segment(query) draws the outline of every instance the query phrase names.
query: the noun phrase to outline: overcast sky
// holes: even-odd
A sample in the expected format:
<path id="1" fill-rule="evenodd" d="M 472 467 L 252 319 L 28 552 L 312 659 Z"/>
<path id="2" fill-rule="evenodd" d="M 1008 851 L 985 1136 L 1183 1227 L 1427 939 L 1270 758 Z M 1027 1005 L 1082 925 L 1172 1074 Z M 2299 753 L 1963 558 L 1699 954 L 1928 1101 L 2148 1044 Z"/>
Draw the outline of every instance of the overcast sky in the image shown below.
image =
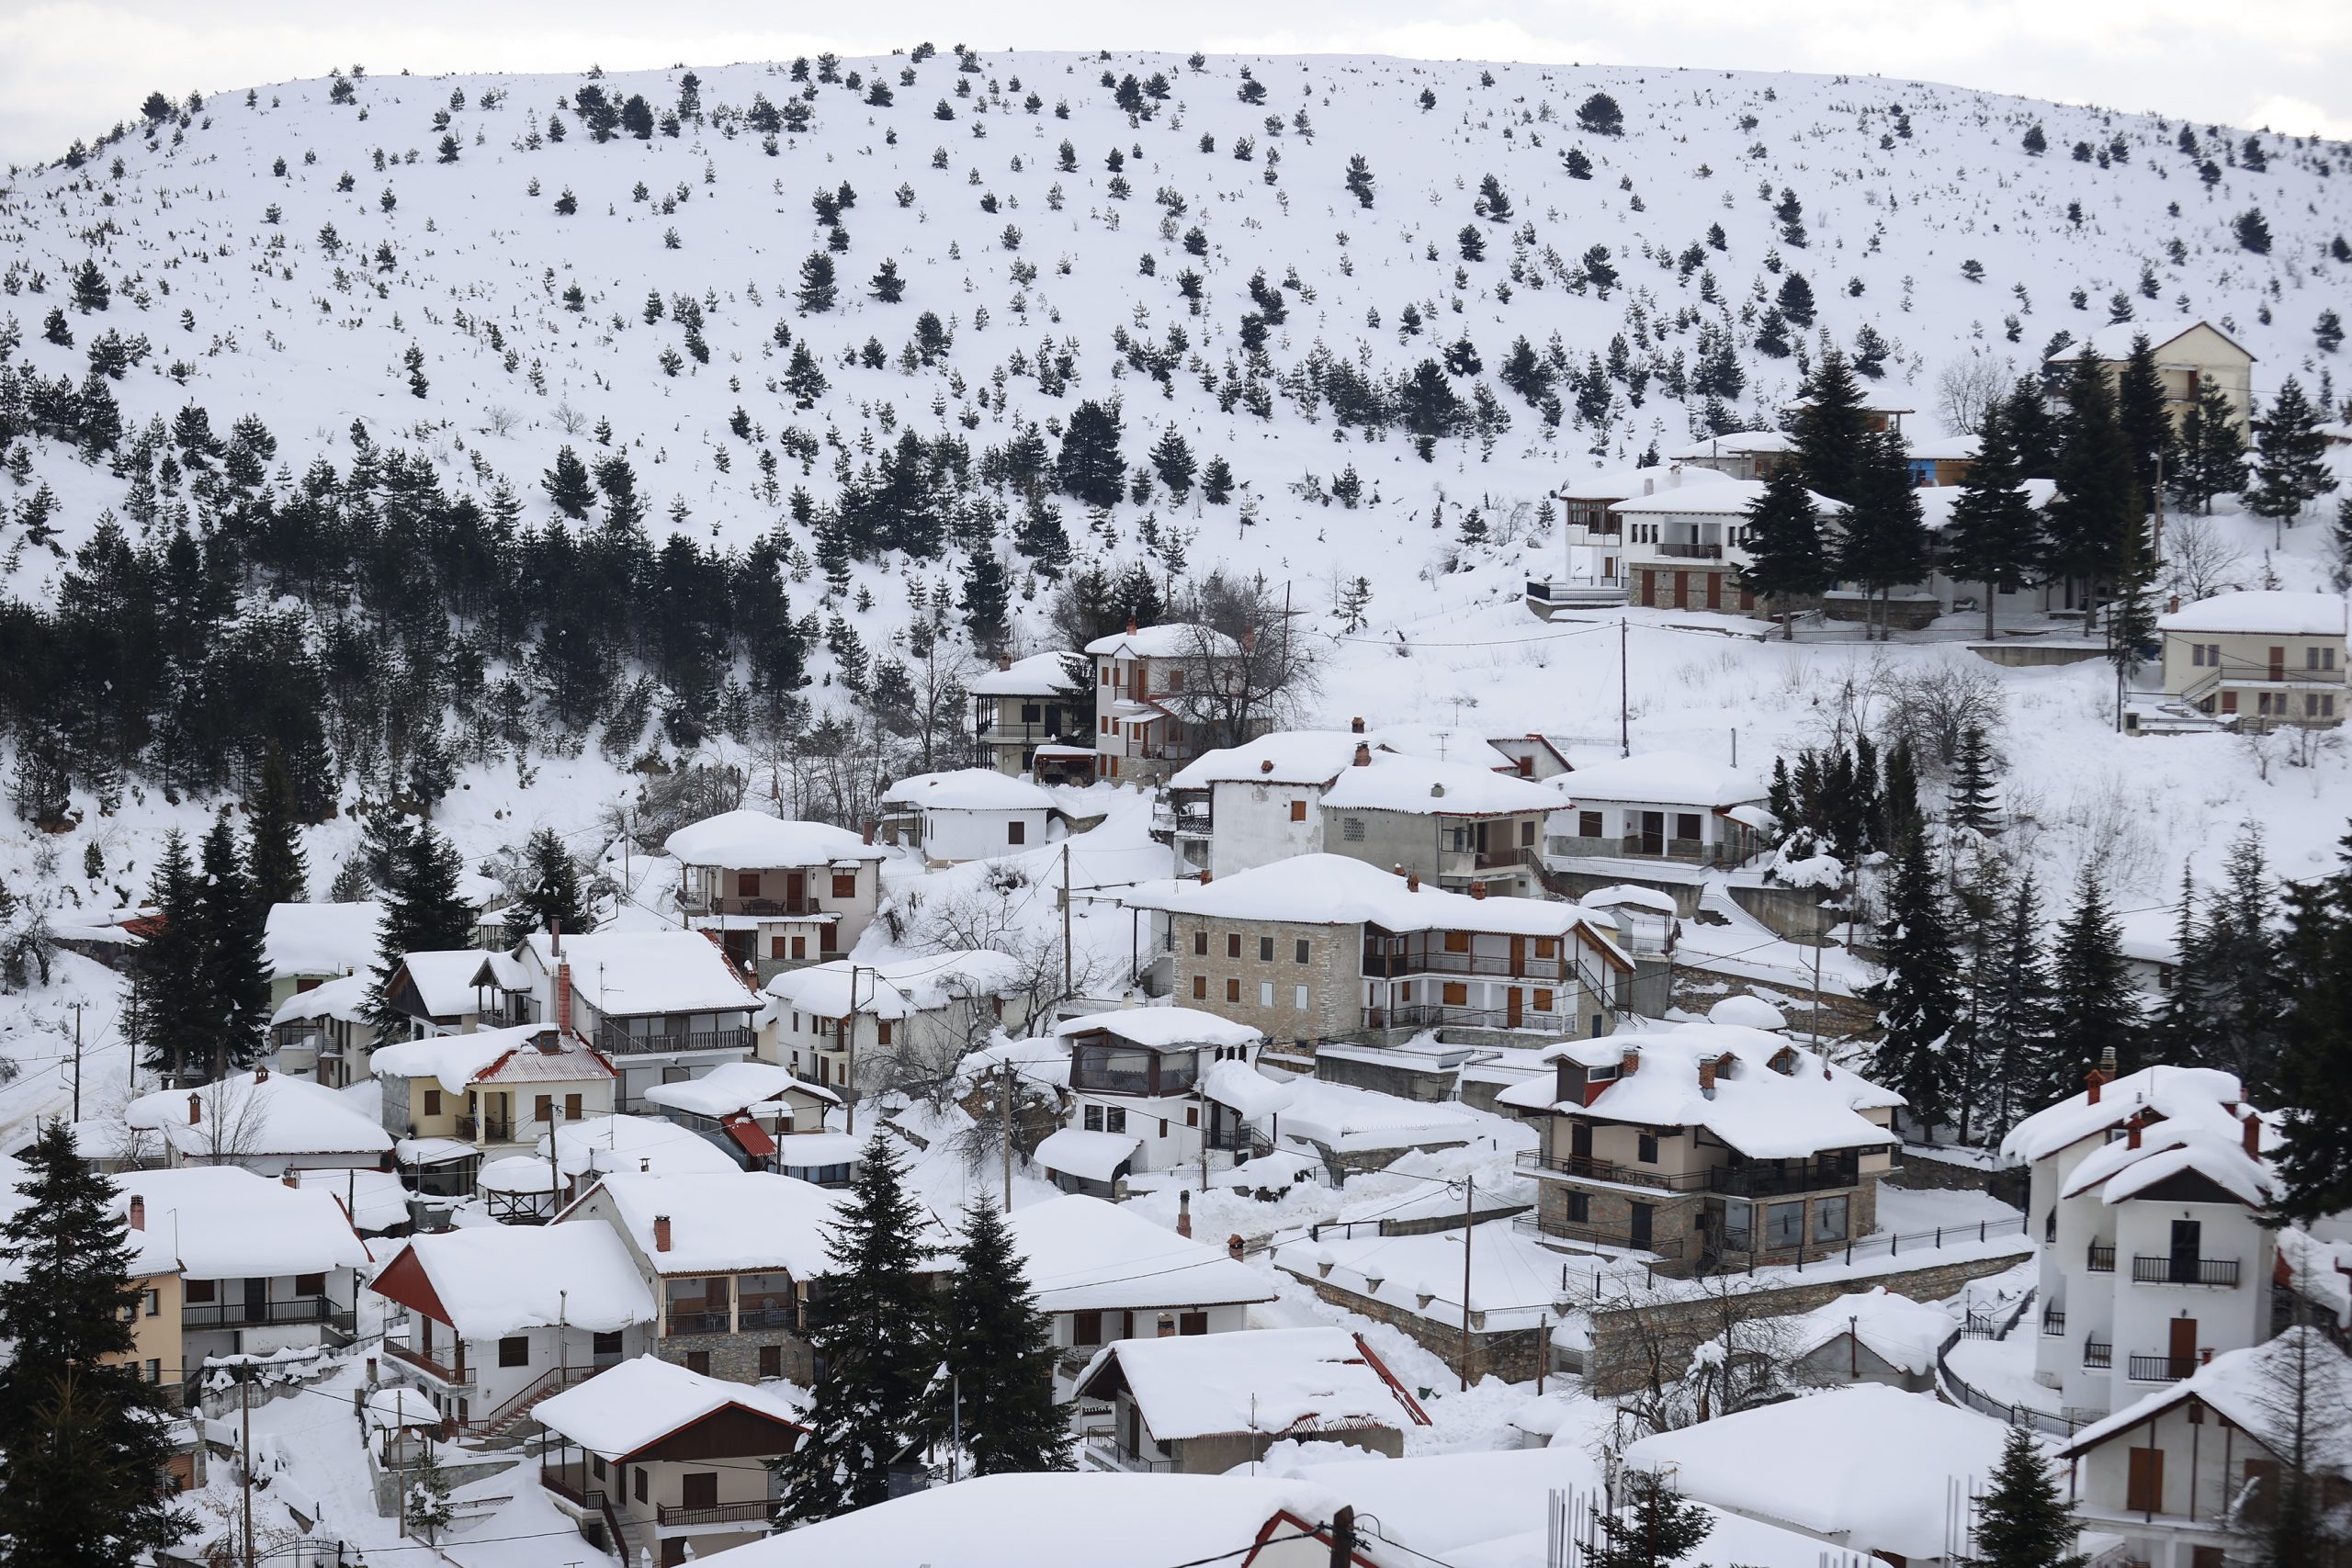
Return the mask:
<path id="1" fill-rule="evenodd" d="M 1374 52 L 1423 58 L 1842 72 L 1918 78 L 2215 122 L 2352 139 L 2352 0 L 1290 0 L 1283 6 L 1211 0 L 1106 7 L 1099 3 L 910 0 L 848 8 L 717 0 L 682 6 L 593 0 L 380 0 L 370 6 L 286 0 L 0 0 L 0 161 L 43 161 L 130 113 L 150 90 L 213 92 L 321 74 L 356 60 L 376 73 L 616 69 L 784 58 L 830 48 L 845 54 L 876 53 L 925 39 L 993 49 L 1159 48 L 1182 51 Z"/>

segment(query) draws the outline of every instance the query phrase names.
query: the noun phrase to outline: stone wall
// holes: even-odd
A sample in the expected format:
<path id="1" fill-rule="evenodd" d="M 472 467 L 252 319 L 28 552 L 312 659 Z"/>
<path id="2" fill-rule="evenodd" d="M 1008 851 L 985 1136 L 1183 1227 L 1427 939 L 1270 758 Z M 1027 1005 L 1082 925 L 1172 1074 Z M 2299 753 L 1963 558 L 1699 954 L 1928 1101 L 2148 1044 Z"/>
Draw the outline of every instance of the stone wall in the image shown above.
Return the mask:
<path id="1" fill-rule="evenodd" d="M 1310 1043 L 1346 1035 L 1362 1023 L 1359 927 L 1215 919 L 1179 912 L 1171 918 L 1174 942 L 1174 1001 L 1261 1030 L 1273 1043 Z M 1303 1012 L 1295 1006 L 1294 988 L 1301 984 L 1308 987 L 1308 1008 Z M 1308 964 L 1295 963 L 1295 943 L 1303 939 L 1310 944 Z M 1242 938 L 1238 958 L 1227 956 L 1227 936 L 1237 933 Z M 1260 959 L 1261 937 L 1273 939 L 1272 961 Z M 1272 984 L 1273 1006 L 1261 1006 L 1260 987 Z M 1227 1000 L 1227 980 L 1238 979 L 1238 999 Z M 1205 932 L 1205 953 L 1194 953 L 1194 936 Z M 1203 981 L 1195 996 L 1194 978 Z"/>
<path id="2" fill-rule="evenodd" d="M 1287 1269 L 1324 1301 L 1398 1329 L 1460 1374 L 1463 1371 L 1463 1337 L 1459 1324 L 1441 1323 L 1317 1278 L 1311 1269 L 1304 1273 Z M 1490 1374 L 1511 1382 L 1532 1382 L 1541 1371 L 1549 1371 L 1545 1333 L 1535 1327 L 1482 1331 L 1474 1321 L 1469 1337 L 1468 1376 L 1473 1382 Z"/>
<path id="3" fill-rule="evenodd" d="M 2025 1166 L 1993 1167 L 1973 1162 L 1939 1159 L 1917 1146 L 1906 1146 L 1902 1155 L 1901 1164 L 1885 1177 L 1892 1184 L 1907 1190 L 1984 1190 L 2016 1208 L 2025 1208 L 2030 1170 Z"/>
<path id="4" fill-rule="evenodd" d="M 747 1332 L 663 1337 L 656 1340 L 655 1352 L 662 1360 L 686 1367 L 689 1353 L 708 1354 L 708 1376 L 755 1386 L 762 1381 L 758 1352 L 764 1347 L 781 1348 L 783 1377 L 803 1387 L 810 1386 L 814 1382 L 813 1353 L 807 1341 L 788 1328 L 781 1326 Z"/>
<path id="5" fill-rule="evenodd" d="M 1822 1034 L 1852 1038 L 1875 1038 L 1880 1031 L 1877 1005 L 1824 985 L 1816 998 L 1809 975 L 1777 975 L 1770 981 L 1678 961 L 1674 969 L 1672 989 L 1673 1004 L 1702 1016 L 1715 1003 L 1729 996 L 1754 995 L 1781 1008 L 1793 1030 L 1807 1031 L 1817 1001 Z"/>

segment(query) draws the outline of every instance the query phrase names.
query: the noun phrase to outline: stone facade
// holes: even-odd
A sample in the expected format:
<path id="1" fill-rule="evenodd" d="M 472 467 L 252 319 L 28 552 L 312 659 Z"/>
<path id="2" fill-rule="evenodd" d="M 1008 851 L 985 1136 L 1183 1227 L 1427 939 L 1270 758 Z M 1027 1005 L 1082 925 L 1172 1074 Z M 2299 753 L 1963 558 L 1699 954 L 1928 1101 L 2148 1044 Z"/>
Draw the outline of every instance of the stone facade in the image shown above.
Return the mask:
<path id="1" fill-rule="evenodd" d="M 1349 1034 L 1363 1022 L 1360 928 L 1345 925 L 1220 919 L 1178 912 L 1171 915 L 1176 1002 L 1260 1029 L 1272 1042 L 1307 1044 Z M 1298 942 L 1306 942 L 1307 963 L 1297 963 Z M 1297 1006 L 1296 988 L 1306 987 L 1306 1007 Z"/>
<path id="2" fill-rule="evenodd" d="M 1312 1270 L 1302 1273 L 1285 1269 L 1326 1302 L 1399 1329 L 1459 1373 L 1463 1371 L 1463 1337 L 1459 1323 L 1441 1323 L 1316 1277 Z M 1467 1377 L 1474 1382 L 1490 1373 L 1510 1382 L 1532 1382 L 1542 1371 L 1550 1371 L 1545 1335 L 1539 1327 L 1483 1330 L 1474 1316 L 1469 1340 Z"/>
<path id="3" fill-rule="evenodd" d="M 802 1387 L 814 1384 L 813 1351 L 807 1341 L 789 1328 L 778 1326 L 753 1331 L 662 1337 L 655 1341 L 654 1351 L 661 1359 L 681 1366 L 692 1366 L 689 1356 L 707 1355 L 708 1363 L 697 1369 L 709 1376 L 755 1386 L 763 1381 L 760 1351 L 772 1347 L 781 1351 L 781 1371 L 779 1375 Z"/>

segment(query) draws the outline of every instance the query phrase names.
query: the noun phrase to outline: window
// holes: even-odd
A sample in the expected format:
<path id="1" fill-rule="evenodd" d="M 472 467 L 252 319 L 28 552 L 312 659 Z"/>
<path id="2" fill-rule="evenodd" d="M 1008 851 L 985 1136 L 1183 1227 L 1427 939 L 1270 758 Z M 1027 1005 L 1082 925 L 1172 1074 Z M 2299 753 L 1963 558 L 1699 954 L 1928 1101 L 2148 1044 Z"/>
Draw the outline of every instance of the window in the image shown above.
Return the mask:
<path id="1" fill-rule="evenodd" d="M 1580 838 L 1599 838 L 1603 836 L 1602 813 L 1597 810 L 1580 810 L 1577 815 L 1577 833 Z"/>
<path id="2" fill-rule="evenodd" d="M 1306 1010 L 1309 1005 L 1309 987 L 1304 985 L 1293 987 L 1294 994 L 1293 1007 L 1298 1010 Z"/>
<path id="3" fill-rule="evenodd" d="M 211 1303 L 217 1300 L 217 1282 L 210 1280 L 188 1279 L 185 1283 L 185 1300 L 190 1303 Z"/>
<path id="4" fill-rule="evenodd" d="M 1182 692 L 1184 688 L 1184 670 L 1180 666 L 1169 668 L 1166 672 L 1167 689 L 1171 692 Z"/>
<path id="5" fill-rule="evenodd" d="M 1344 818 L 1342 821 L 1342 838 L 1344 841 L 1362 842 L 1365 836 L 1364 828 L 1362 819 L 1355 818 Z"/>
<path id="6" fill-rule="evenodd" d="M 606 1473 L 605 1461 L 593 1453 L 589 1456 L 592 1474 L 599 1481 L 605 1479 Z"/>
<path id="7" fill-rule="evenodd" d="M 707 1376 L 710 1371 L 710 1357 L 707 1351 L 691 1351 L 686 1354 L 686 1364 L 689 1371 L 699 1375 Z M 639 1485 L 637 1495 L 640 1500 L 644 1500 L 643 1471 L 639 1472 Z"/>
<path id="8" fill-rule="evenodd" d="M 160 1315 L 160 1291 L 151 1289 L 142 1292 L 142 1298 L 144 1315 L 152 1317 Z"/>
<path id="9" fill-rule="evenodd" d="M 1804 1216 L 1805 1205 L 1802 1201 L 1770 1204 L 1767 1209 L 1765 1247 L 1770 1249 L 1792 1248 L 1800 1245 L 1804 1236 Z"/>
<path id="10" fill-rule="evenodd" d="M 1306 802 L 1303 799 L 1292 799 L 1288 804 L 1288 819 L 1294 823 L 1304 823 L 1306 818 Z"/>
<path id="11" fill-rule="evenodd" d="M 857 892 L 857 877 L 855 873 L 835 873 L 831 879 L 831 896 L 838 899 L 854 898 Z"/>
<path id="12" fill-rule="evenodd" d="M 1521 847 L 1532 847 L 1535 841 L 1535 823 L 1532 820 L 1520 823 L 1519 842 Z"/>
<path id="13" fill-rule="evenodd" d="M 1098 1311 L 1082 1311 L 1072 1314 L 1072 1344 L 1081 1346 L 1090 1346 L 1102 1344 L 1102 1314 Z"/>
<path id="14" fill-rule="evenodd" d="M 592 1337 L 592 1355 L 598 1357 L 619 1357 L 622 1353 L 622 1336 L 619 1331 L 594 1333 Z"/>
<path id="15" fill-rule="evenodd" d="M 1532 993 L 1532 1010 L 1541 1013 L 1549 1013 L 1555 1010 L 1555 992 L 1547 988 L 1535 988 Z"/>
<path id="16" fill-rule="evenodd" d="M 1534 954 L 1538 959 L 1555 959 L 1558 953 L 1558 939 L 1551 937 L 1539 937 L 1534 941 Z"/>
<path id="17" fill-rule="evenodd" d="M 1308 964 L 1311 960 L 1311 944 L 1309 939 L 1297 939 L 1294 945 L 1294 963 L 1299 964 Z"/>
<path id="18" fill-rule="evenodd" d="M 876 1037 L 877 1044 L 887 1046 L 894 1044 L 894 1021 L 886 1019 L 876 1020 Z"/>
<path id="19" fill-rule="evenodd" d="M 1025 821 L 1014 820 L 1007 823 L 1007 844 L 1017 846 L 1025 844 Z"/>
<path id="20" fill-rule="evenodd" d="M 636 1500 L 641 1503 L 649 1501 L 648 1467 L 640 1465 L 634 1472 L 633 1490 Z M 695 1351 L 687 1358 L 690 1370 L 699 1373 L 707 1373 L 707 1354 Z M 695 1366 L 692 1363 L 699 1360 L 706 1366 Z"/>
<path id="21" fill-rule="evenodd" d="M 2332 717 L 2334 714 L 2334 695 L 2327 694 L 2305 694 L 2305 717 Z"/>
<path id="22" fill-rule="evenodd" d="M 1268 981 L 1260 983 L 1259 993 L 1259 1005 L 1262 1008 L 1272 1008 L 1274 1004 L 1274 986 L 1272 982 Z"/>
<path id="23" fill-rule="evenodd" d="M 1566 1194 L 1567 1220 L 1575 1224 L 1589 1224 L 1590 1217 L 1590 1194 L 1580 1191 L 1571 1191 Z"/>
<path id="24" fill-rule="evenodd" d="M 764 1345 L 758 1348 L 758 1375 L 763 1378 L 779 1378 L 783 1377 L 782 1347 L 778 1345 Z"/>
<path id="25" fill-rule="evenodd" d="M 1204 1311 L 1183 1312 L 1179 1314 L 1179 1337 L 1199 1337 L 1208 1334 L 1208 1314 Z"/>
<path id="26" fill-rule="evenodd" d="M 1042 722 L 1043 713 L 1043 704 L 1025 702 L 1020 705 L 1021 721 L 1025 724 L 1035 724 Z"/>
<path id="27" fill-rule="evenodd" d="M 1274 960 L 1275 940 L 1272 936 L 1268 935 L 1259 937 L 1258 947 L 1258 958 L 1261 963 L 1270 963 Z"/>
<path id="28" fill-rule="evenodd" d="M 530 1363 L 528 1337 L 514 1336 L 500 1338 L 498 1349 L 498 1365 L 502 1368 L 527 1368 Z"/>
<path id="29" fill-rule="evenodd" d="M 1238 1003 L 1240 999 L 1240 980 L 1237 977 L 1228 977 L 1226 982 L 1225 999 L 1230 1003 Z"/>
<path id="30" fill-rule="evenodd" d="M 1695 813 L 1678 813 L 1675 817 L 1675 837 L 1687 840 L 1696 840 L 1702 838 L 1702 817 Z"/>
<path id="31" fill-rule="evenodd" d="M 1192 994 L 1194 999 L 1206 999 L 1206 976 L 1193 976 Z"/>
<path id="32" fill-rule="evenodd" d="M 2224 690 L 2220 694 L 2222 705 L 2221 710 L 2223 714 L 2236 714 L 2239 710 L 2239 694 L 2233 690 Z"/>
<path id="33" fill-rule="evenodd" d="M 718 1473 L 714 1472 L 684 1472 L 680 1476 L 682 1506 L 688 1509 L 706 1509 L 718 1507 Z"/>
<path id="34" fill-rule="evenodd" d="M 301 1297 L 317 1297 L 325 1294 L 325 1278 L 322 1272 L 298 1275 L 295 1280 L 294 1295 Z"/>
<path id="35" fill-rule="evenodd" d="M 1470 932 L 1459 931 L 1449 931 L 1443 933 L 1443 951 L 1452 953 L 1468 953 L 1471 949 Z"/>
<path id="36" fill-rule="evenodd" d="M 1100 684 L 1107 686 L 1114 684 L 1114 670 L 1112 664 L 1106 663 L 1100 668 Z"/>
<path id="37" fill-rule="evenodd" d="M 1448 1006 L 1467 1006 L 1466 984 L 1462 982 L 1444 982 L 1442 987 L 1442 1004 Z"/>
<path id="38" fill-rule="evenodd" d="M 1193 952 L 1195 956 L 1205 956 L 1207 953 L 1207 934 L 1205 930 L 1194 931 L 1193 941 Z"/>
<path id="39" fill-rule="evenodd" d="M 534 1109 L 534 1120 L 542 1122 L 552 1122 L 554 1100 L 552 1095 L 542 1094 L 535 1097 Z"/>
<path id="40" fill-rule="evenodd" d="M 442 1092 L 438 1089 L 426 1089 L 423 1096 L 423 1115 L 429 1117 L 440 1116 L 442 1111 Z"/>
<path id="41" fill-rule="evenodd" d="M 1239 932 L 1228 932 L 1226 942 L 1226 956 L 1229 959 L 1239 959 L 1241 955 L 1241 938 Z"/>
<path id="42" fill-rule="evenodd" d="M 564 1097 L 564 1118 L 568 1121 L 577 1121 L 582 1117 L 582 1095 L 571 1092 Z"/>
<path id="43" fill-rule="evenodd" d="M 737 874 L 737 897 L 747 898 L 759 897 L 761 884 L 760 874 L 755 871 L 743 871 Z"/>
<path id="44" fill-rule="evenodd" d="M 2313 671 L 2332 671 L 2336 666 L 2336 650 L 2332 647 L 2313 646 L 2306 649 L 2306 669 Z"/>
<path id="45" fill-rule="evenodd" d="M 144 1381 L 152 1384 L 160 1384 L 163 1381 L 161 1375 L 162 1363 L 159 1358 L 148 1359 L 145 1363 Z"/>
<path id="46" fill-rule="evenodd" d="M 1656 1165 L 1658 1159 L 1658 1138 L 1653 1134 L 1645 1132 L 1637 1134 L 1637 1163 Z"/>
<path id="47" fill-rule="evenodd" d="M 1083 1107 L 1083 1127 L 1085 1131 L 1098 1133 L 1103 1131 L 1103 1109 L 1101 1105 L 1089 1104 Z"/>
<path id="48" fill-rule="evenodd" d="M 1126 1122 L 1126 1111 L 1125 1108 L 1116 1106 L 1104 1109 L 1103 1130 L 1113 1134 L 1125 1134 Z"/>
<path id="49" fill-rule="evenodd" d="M 1818 1242 L 1844 1241 L 1848 1234 L 1848 1198 L 1841 1195 L 1816 1199 L 1814 1204 L 1814 1220 L 1813 1239 Z"/>

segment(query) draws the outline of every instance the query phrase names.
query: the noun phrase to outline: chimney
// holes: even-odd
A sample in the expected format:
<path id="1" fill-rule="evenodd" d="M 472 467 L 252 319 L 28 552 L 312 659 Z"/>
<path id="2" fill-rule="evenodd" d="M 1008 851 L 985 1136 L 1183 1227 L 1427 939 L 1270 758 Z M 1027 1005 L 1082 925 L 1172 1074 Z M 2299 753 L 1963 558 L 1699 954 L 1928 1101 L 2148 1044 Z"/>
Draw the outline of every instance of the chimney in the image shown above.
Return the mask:
<path id="1" fill-rule="evenodd" d="M 1372 757 L 1368 743 L 1360 741 L 1356 745 L 1351 765 L 1357 767 L 1367 767 L 1371 764 Z"/>
<path id="2" fill-rule="evenodd" d="M 2200 1348 L 2199 1356 L 2199 1365 L 2210 1365 L 2214 1353 L 2211 1347 Z"/>
<path id="3" fill-rule="evenodd" d="M 1365 720 L 1361 716 L 1351 717 L 1351 733 L 1361 735 L 1365 733 Z"/>
<path id="4" fill-rule="evenodd" d="M 1647 496 L 1656 495 L 1656 477 L 1645 477 L 1643 495 Z"/>
<path id="5" fill-rule="evenodd" d="M 297 1172 L 290 1168 L 282 1173 L 281 1180 L 283 1185 L 289 1190 L 300 1190 L 300 1182 Z"/>
<path id="6" fill-rule="evenodd" d="M 1261 761 L 1260 767 L 1261 774 L 1271 774 L 1274 768 L 1274 762 L 1270 759 Z"/>
<path id="7" fill-rule="evenodd" d="M 1181 1236 L 1188 1238 L 1192 1235 L 1192 1220 L 1190 1211 L 1190 1190 L 1180 1190 L 1180 1210 L 1176 1224 L 1176 1232 Z"/>
<path id="8" fill-rule="evenodd" d="M 254 1080 L 256 1085 L 268 1081 L 269 1076 L 269 1070 L 266 1063 L 255 1066 Z"/>
<path id="9" fill-rule="evenodd" d="M 1483 880 L 1474 880 L 1468 888 L 1469 895 L 1473 899 L 1479 900 L 1485 899 L 1487 896 L 1487 888 Z"/>
<path id="10" fill-rule="evenodd" d="M 2181 602 L 2177 593 L 2168 596 L 2166 613 L 2171 614 L 2176 614 L 2181 609 Z"/>
<path id="11" fill-rule="evenodd" d="M 2103 1086 L 2113 1079 L 2116 1062 L 2114 1052 L 2111 1047 L 2102 1053 L 2099 1064 L 2086 1074 L 2086 1103 L 2095 1105 L 2100 1103 Z"/>
<path id="12" fill-rule="evenodd" d="M 189 1125 L 200 1124 L 201 1120 L 201 1108 L 200 1096 L 192 1090 L 188 1096 L 188 1112 L 187 1121 Z"/>
<path id="13" fill-rule="evenodd" d="M 145 1207 L 143 1196 L 134 1193 L 130 1198 L 128 1209 L 128 1225 L 131 1231 L 143 1231 L 145 1227 Z"/>
<path id="14" fill-rule="evenodd" d="M 2259 1114 L 2249 1106 L 2242 1122 L 2243 1148 L 2249 1157 L 2260 1158 L 2260 1138 L 2262 1124 Z"/>
<path id="15" fill-rule="evenodd" d="M 1243 652 L 1247 653 L 1254 650 L 1255 639 L 1255 628 L 1244 628 L 1239 638 L 1239 645 Z"/>
<path id="16" fill-rule="evenodd" d="M 1407 889 L 1408 893 L 1416 893 L 1421 889 L 1418 874 L 1408 873 L 1407 879 Z"/>
<path id="17" fill-rule="evenodd" d="M 1639 1070 L 1640 1059 L 1637 1048 L 1629 1046 L 1623 1050 L 1620 1066 L 1620 1077 L 1633 1077 Z"/>
<path id="18" fill-rule="evenodd" d="M 1717 1073 L 1717 1063 L 1712 1059 L 1703 1059 L 1697 1064 L 1699 1088 L 1702 1097 L 1711 1100 L 1714 1097 Z"/>
<path id="19" fill-rule="evenodd" d="M 2141 1148 L 2142 1137 L 2142 1130 L 2139 1119 L 2135 1117 L 2126 1123 L 2128 1148 L 2136 1149 Z"/>
<path id="20" fill-rule="evenodd" d="M 669 1252 L 672 1245 L 672 1235 L 671 1217 L 666 1214 L 656 1214 L 653 1224 L 655 1247 L 657 1252 Z"/>
<path id="21" fill-rule="evenodd" d="M 1237 1233 L 1229 1235 L 1227 1246 L 1228 1255 L 1235 1262 L 1244 1261 L 1246 1248 L 1242 1236 Z"/>
<path id="22" fill-rule="evenodd" d="M 561 944 L 561 930 L 560 918 L 550 919 L 549 925 L 551 939 L 551 955 L 560 958 L 562 953 Z"/>
<path id="23" fill-rule="evenodd" d="M 1138 626 L 1135 617 L 1131 615 L 1126 621 L 1125 633 L 1128 637 L 1134 637 L 1138 632 Z"/>
<path id="24" fill-rule="evenodd" d="M 1012 658 L 1009 651 L 1001 651 L 998 657 L 998 666 L 1001 671 L 1009 671 L 1012 666 Z"/>
<path id="25" fill-rule="evenodd" d="M 866 846 L 870 846 L 875 842 L 876 828 L 874 822 L 868 821 L 862 827 L 862 843 Z"/>
<path id="26" fill-rule="evenodd" d="M 1210 884 L 1213 878 L 1212 869 L 1204 867 L 1200 873 L 1199 881 L 1202 886 L 1206 886 Z"/>
<path id="27" fill-rule="evenodd" d="M 553 980 L 556 1027 L 560 1033 L 569 1033 L 572 1028 L 572 990 L 571 971 L 568 961 L 558 961 Z"/>

